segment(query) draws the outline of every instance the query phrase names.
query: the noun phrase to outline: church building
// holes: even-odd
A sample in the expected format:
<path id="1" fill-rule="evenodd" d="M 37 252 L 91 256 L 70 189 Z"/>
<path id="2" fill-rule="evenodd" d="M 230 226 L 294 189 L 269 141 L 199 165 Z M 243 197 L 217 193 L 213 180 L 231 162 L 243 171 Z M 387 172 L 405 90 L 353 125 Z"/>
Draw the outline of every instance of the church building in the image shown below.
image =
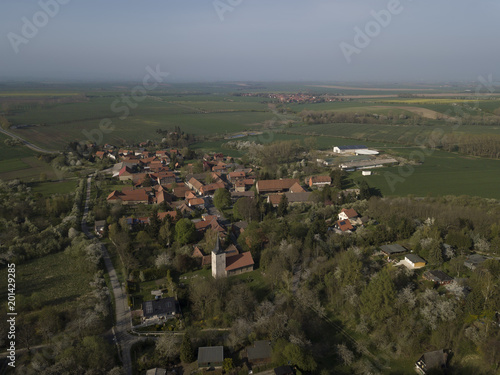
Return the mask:
<path id="1" fill-rule="evenodd" d="M 212 276 L 215 278 L 226 277 L 239 274 L 253 271 L 254 263 L 252 256 L 250 252 L 239 253 L 235 247 L 231 250 L 227 249 L 223 251 L 220 244 L 219 236 L 217 238 L 216 244 L 211 254 Z"/>

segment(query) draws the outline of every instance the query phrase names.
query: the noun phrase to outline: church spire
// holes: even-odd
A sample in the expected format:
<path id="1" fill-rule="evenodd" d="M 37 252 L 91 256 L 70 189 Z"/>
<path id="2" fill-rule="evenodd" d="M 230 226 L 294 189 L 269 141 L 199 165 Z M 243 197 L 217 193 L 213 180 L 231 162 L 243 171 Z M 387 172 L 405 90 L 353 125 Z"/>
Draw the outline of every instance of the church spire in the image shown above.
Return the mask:
<path id="1" fill-rule="evenodd" d="M 220 246 L 220 242 L 219 233 L 217 233 L 217 238 L 216 242 L 215 247 L 213 250 L 214 253 L 216 254 L 220 254 L 222 251 Z"/>

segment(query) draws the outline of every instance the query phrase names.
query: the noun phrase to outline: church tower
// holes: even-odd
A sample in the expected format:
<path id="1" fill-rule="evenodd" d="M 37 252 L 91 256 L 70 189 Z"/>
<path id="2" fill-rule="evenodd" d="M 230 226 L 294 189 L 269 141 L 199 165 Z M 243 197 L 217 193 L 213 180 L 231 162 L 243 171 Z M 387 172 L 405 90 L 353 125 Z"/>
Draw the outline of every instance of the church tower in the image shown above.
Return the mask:
<path id="1" fill-rule="evenodd" d="M 212 276 L 215 278 L 226 277 L 226 270 L 225 272 L 226 264 L 226 256 L 225 252 L 221 249 L 220 244 L 219 235 L 217 235 L 217 239 L 215 247 L 212 251 L 211 256 L 212 272 Z"/>

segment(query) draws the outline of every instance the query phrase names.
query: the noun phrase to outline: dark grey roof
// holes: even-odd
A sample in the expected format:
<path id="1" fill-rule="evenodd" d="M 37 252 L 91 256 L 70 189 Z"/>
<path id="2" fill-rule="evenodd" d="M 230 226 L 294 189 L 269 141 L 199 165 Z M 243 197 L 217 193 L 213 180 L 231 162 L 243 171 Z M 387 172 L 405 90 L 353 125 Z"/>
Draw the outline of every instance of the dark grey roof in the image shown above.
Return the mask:
<path id="1" fill-rule="evenodd" d="M 101 226 L 105 226 L 106 222 L 105 220 L 97 220 L 96 219 L 95 224 L 96 227 Z"/>
<path id="2" fill-rule="evenodd" d="M 241 221 L 233 223 L 233 226 L 240 229 L 244 229 L 248 227 L 248 222 L 244 221 Z"/>
<path id="3" fill-rule="evenodd" d="M 426 263 L 425 262 L 425 260 L 418 256 L 419 255 L 413 254 L 408 254 L 407 253 L 406 258 L 413 263 L 422 262 Z"/>
<path id="4" fill-rule="evenodd" d="M 155 369 L 151 369 L 147 370 L 146 375 L 166 375 L 166 369 L 158 368 L 153 368 Z"/>
<path id="5" fill-rule="evenodd" d="M 398 244 L 391 244 L 389 245 L 384 245 L 380 247 L 383 252 L 388 254 L 392 254 L 399 253 L 408 252 L 408 250 L 402 246 Z"/>
<path id="6" fill-rule="evenodd" d="M 284 375 L 293 374 L 293 370 L 291 366 L 279 366 L 281 367 L 274 368 L 274 373 L 277 375 Z"/>
<path id="7" fill-rule="evenodd" d="M 287 198 L 289 203 L 294 203 L 309 202 L 313 199 L 312 198 L 311 192 L 302 192 L 296 193 L 286 192 L 285 195 Z"/>
<path id="8" fill-rule="evenodd" d="M 211 364 L 218 363 L 222 363 L 224 359 L 223 346 L 215 346 L 213 347 L 200 347 L 198 350 L 198 363 L 204 364 L 213 363 Z"/>
<path id="9" fill-rule="evenodd" d="M 468 255 L 466 262 L 470 263 L 471 264 L 477 265 L 487 260 L 487 258 L 479 254 L 474 254 L 469 256 Z"/>
<path id="10" fill-rule="evenodd" d="M 142 307 L 143 311 L 143 317 L 148 318 L 158 315 L 177 313 L 177 301 L 172 297 L 167 297 L 161 299 L 149 301 L 144 302 Z"/>
<path id="11" fill-rule="evenodd" d="M 438 351 L 429 352 L 424 354 L 423 357 L 425 364 L 425 369 L 440 368 L 446 366 L 447 358 L 447 354 L 443 351 L 445 350 L 436 350 Z"/>
<path id="12" fill-rule="evenodd" d="M 247 349 L 247 354 L 248 358 L 250 361 L 260 359 L 265 359 L 270 358 L 272 354 L 272 350 L 270 341 L 266 340 L 260 340 L 262 341 L 257 341 L 252 345 L 254 346 L 249 346 Z"/>
<path id="13" fill-rule="evenodd" d="M 426 271 L 424 274 L 425 277 L 431 281 L 440 282 L 452 281 L 454 279 L 442 271 L 440 270 L 433 270 L 431 271 Z"/>
<path id="14" fill-rule="evenodd" d="M 234 192 L 231 192 L 231 197 L 235 199 L 237 198 L 246 197 L 253 198 L 255 195 L 256 194 L 252 191 L 236 192 L 232 191 Z"/>
<path id="15" fill-rule="evenodd" d="M 211 251 L 215 254 L 220 254 L 224 253 L 220 245 L 220 240 L 218 232 L 217 234 L 217 238 L 215 246 L 213 250 Z"/>

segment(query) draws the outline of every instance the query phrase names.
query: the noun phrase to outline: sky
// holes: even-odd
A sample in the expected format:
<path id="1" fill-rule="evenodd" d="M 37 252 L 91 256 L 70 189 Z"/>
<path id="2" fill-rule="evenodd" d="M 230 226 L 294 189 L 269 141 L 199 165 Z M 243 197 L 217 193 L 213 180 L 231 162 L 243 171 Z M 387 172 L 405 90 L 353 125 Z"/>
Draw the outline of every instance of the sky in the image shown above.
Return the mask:
<path id="1" fill-rule="evenodd" d="M 204 0 L 0 0 L 0 81 L 18 80 L 29 81 L 138 81 L 146 75 L 146 67 L 160 66 L 161 71 L 169 73 L 167 82 L 249 81 L 404 82 L 469 82 L 491 74 L 496 82 L 500 76 L 500 51 L 498 47 L 500 3 L 496 0 Z"/>

